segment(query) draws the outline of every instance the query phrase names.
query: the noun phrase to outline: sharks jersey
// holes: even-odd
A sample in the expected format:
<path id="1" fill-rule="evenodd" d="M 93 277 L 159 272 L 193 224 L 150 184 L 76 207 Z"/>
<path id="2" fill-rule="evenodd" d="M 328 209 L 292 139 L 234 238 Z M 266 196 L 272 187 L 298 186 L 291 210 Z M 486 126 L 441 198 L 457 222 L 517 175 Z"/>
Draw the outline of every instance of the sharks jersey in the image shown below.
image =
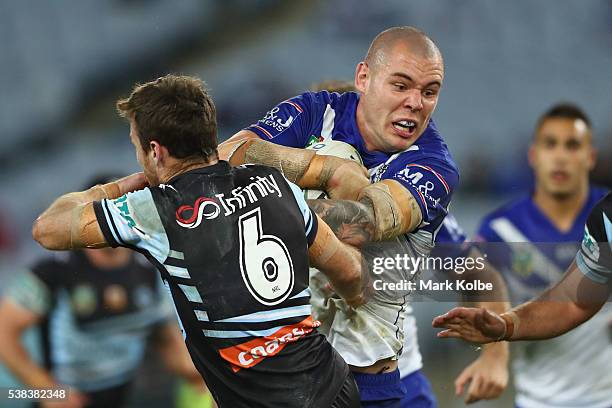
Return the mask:
<path id="1" fill-rule="evenodd" d="M 109 389 L 131 382 L 144 355 L 147 338 L 157 325 L 167 323 L 173 316 L 160 281 L 153 267 L 140 255 L 133 256 L 129 263 L 118 268 L 106 269 L 97 267 L 80 250 L 58 254 L 38 262 L 28 271 L 17 275 L 7 294 L 12 301 L 42 317 L 41 328 L 41 339 L 45 366 L 59 383 L 70 385 L 84 392 L 94 392 Z"/>
<path id="2" fill-rule="evenodd" d="M 156 265 L 173 300 L 189 352 L 196 367 L 205 379 L 219 405 L 231 407 L 261 407 L 268 406 L 309 407 L 330 406 L 348 375 L 348 367 L 316 328 L 318 323 L 312 319 L 308 283 L 308 246 L 313 242 L 317 229 L 317 219 L 305 203 L 299 188 L 288 183 L 277 170 L 262 166 L 243 166 L 231 168 L 227 162 L 220 161 L 216 164 L 183 173 L 162 185 L 130 193 L 117 199 L 94 203 L 97 219 L 108 242 L 113 246 L 122 245 L 142 252 Z"/>
<path id="3" fill-rule="evenodd" d="M 411 147 L 404 151 L 393 153 L 367 150 L 356 121 L 356 111 L 359 100 L 359 94 L 352 92 L 342 94 L 323 92 L 308 92 L 282 102 L 272 109 L 260 120 L 247 128 L 264 140 L 289 147 L 304 148 L 318 142 L 329 140 L 341 141 L 352 145 L 359 153 L 373 183 L 387 178 L 398 181 L 414 196 L 420 208 L 423 220 L 416 230 L 395 240 L 397 244 L 388 255 L 393 256 L 399 252 L 415 257 L 428 255 L 434 244 L 434 237 L 446 214 L 453 190 L 458 182 L 458 171 L 443 140 L 431 120 L 424 132 Z M 403 345 L 404 316 L 408 291 L 376 291 L 374 299 L 357 309 L 360 319 L 354 319 L 354 311 L 341 299 L 326 299 L 326 279 L 321 273 L 315 272 L 311 275 L 312 300 L 315 315 L 322 323 L 321 330 L 349 364 L 357 366 L 368 366 L 379 360 L 397 356 Z M 397 282 L 415 277 L 403 271 L 385 270 L 380 277 L 385 282 Z M 365 326 L 355 323 L 361 320 L 367 321 L 368 330 L 364 331 Z"/>
<path id="4" fill-rule="evenodd" d="M 612 401 L 612 372 L 608 366 L 612 358 L 612 348 L 609 325 L 612 318 L 612 308 L 606 304 L 603 309 L 590 320 L 563 336 L 543 342 L 526 342 L 517 345 L 517 356 L 514 361 L 515 384 L 517 389 L 516 403 L 522 408 L 578 407 L 609 408 Z M 489 254 L 489 261 L 496 266 L 506 279 L 513 303 L 521 303 L 530 299 L 559 280 L 576 255 L 583 233 L 588 214 L 606 192 L 600 189 L 591 188 L 586 203 L 576 218 L 570 231 L 560 232 L 536 205 L 531 197 L 524 198 L 502 208 L 485 217 L 478 232 L 477 240 L 500 244 L 485 244 L 482 251 Z M 598 269 L 597 276 L 604 276 Z M 597 266 L 590 264 L 594 271 Z M 585 269 L 588 277 L 590 269 Z"/>
<path id="5" fill-rule="evenodd" d="M 612 193 L 608 193 L 594 208 L 588 218 L 585 228 L 582 244 L 576 258 L 577 265 L 583 274 L 599 284 L 611 284 L 612 278 Z"/>

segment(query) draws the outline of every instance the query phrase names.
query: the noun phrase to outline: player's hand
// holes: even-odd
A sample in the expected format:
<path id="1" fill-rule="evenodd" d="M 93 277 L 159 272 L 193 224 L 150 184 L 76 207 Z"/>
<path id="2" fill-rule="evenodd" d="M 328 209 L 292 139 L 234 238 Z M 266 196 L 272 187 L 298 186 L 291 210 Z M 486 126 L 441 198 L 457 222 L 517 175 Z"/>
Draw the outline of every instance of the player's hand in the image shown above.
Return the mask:
<path id="1" fill-rule="evenodd" d="M 508 358 L 507 343 L 498 343 L 489 345 L 491 349 L 483 351 L 480 357 L 462 371 L 455 381 L 455 392 L 458 397 L 464 392 L 465 386 L 469 383 L 464 400 L 466 404 L 470 404 L 482 400 L 498 398 L 506 388 L 508 383 L 508 369 L 507 364 Z M 500 348 L 500 350 L 495 350 L 495 348 Z"/>
<path id="2" fill-rule="evenodd" d="M 433 327 L 446 329 L 436 334 L 440 338 L 460 338 L 470 342 L 479 343 L 487 343 L 496 341 L 504 335 L 506 329 L 506 325 L 503 319 L 498 315 L 481 308 L 471 308 L 457 307 L 443 315 L 436 317 L 432 323 Z"/>
<path id="3" fill-rule="evenodd" d="M 122 178 L 117 181 L 122 195 L 130 192 L 140 190 L 144 188 L 150 186 L 143 172 L 139 172 Z"/>
<path id="4" fill-rule="evenodd" d="M 44 400 L 40 400 L 40 404 L 41 408 L 84 408 L 89 401 L 88 397 L 74 388 L 70 388 L 68 392 L 68 396 L 66 399 L 59 401 Z"/>
<path id="5" fill-rule="evenodd" d="M 360 190 L 370 184 L 368 173 L 365 167 L 353 161 L 329 156 L 328 159 L 341 161 L 327 183 L 325 190 L 331 199 L 357 200 Z"/>

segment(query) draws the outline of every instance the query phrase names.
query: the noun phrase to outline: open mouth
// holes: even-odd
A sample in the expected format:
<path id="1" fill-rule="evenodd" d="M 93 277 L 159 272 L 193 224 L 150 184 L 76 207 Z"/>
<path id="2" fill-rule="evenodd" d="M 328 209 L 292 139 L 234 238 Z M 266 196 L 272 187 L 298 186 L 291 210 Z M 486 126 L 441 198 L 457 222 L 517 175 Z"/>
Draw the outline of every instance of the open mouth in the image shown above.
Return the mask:
<path id="1" fill-rule="evenodd" d="M 416 122 L 412 120 L 400 120 L 402 121 L 393 122 L 393 127 L 403 135 L 410 136 L 412 136 L 416 130 L 417 126 Z"/>
<path id="2" fill-rule="evenodd" d="M 551 176 L 553 180 L 560 182 L 561 182 L 565 181 L 569 179 L 569 175 L 566 171 L 562 171 L 559 170 L 551 172 Z"/>

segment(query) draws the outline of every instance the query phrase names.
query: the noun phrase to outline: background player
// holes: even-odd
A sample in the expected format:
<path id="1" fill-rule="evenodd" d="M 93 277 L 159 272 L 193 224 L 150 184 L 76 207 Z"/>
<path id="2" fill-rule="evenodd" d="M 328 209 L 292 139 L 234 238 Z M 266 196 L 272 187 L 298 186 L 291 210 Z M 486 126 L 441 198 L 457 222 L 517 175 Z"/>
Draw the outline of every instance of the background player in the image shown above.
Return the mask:
<path id="1" fill-rule="evenodd" d="M 169 75 L 135 88 L 129 98 L 118 102 L 118 109 L 130 122 L 130 135 L 138 160 L 144 171 L 112 183 L 60 197 L 37 220 L 33 229 L 34 238 L 46 248 L 125 246 L 142 251 L 158 268 L 175 304 L 188 349 L 197 368 L 203 376 L 220 407 L 286 406 L 291 407 L 354 407 L 358 405 L 358 391 L 346 364 L 317 330 L 312 318 L 308 282 L 308 253 L 312 263 L 327 273 L 336 291 L 352 305 L 362 304 L 367 274 L 362 274 L 362 258 L 356 250 L 340 242 L 325 224 L 307 206 L 299 189 L 287 182 L 277 170 L 262 166 L 244 166 L 233 168 L 217 158 L 216 118 L 214 105 L 202 82 L 193 78 Z"/>
<path id="2" fill-rule="evenodd" d="M 474 308 L 456 308 L 433 320 L 434 327 L 444 327 L 448 329 L 439 333 L 440 338 L 462 338 L 468 341 L 480 343 L 487 343 L 495 341 L 540 340 L 559 336 L 577 327 L 591 318 L 601 309 L 612 294 L 612 254 L 611 250 L 612 236 L 612 194 L 608 193 L 593 209 L 588 218 L 581 247 L 575 259 L 559 282 L 532 301 L 520 305 L 500 316 L 482 309 Z"/>
<path id="3" fill-rule="evenodd" d="M 189 357 L 173 315 L 155 271 L 140 255 L 132 254 L 128 249 L 114 249 L 74 251 L 41 259 L 30 270 L 17 274 L 0 305 L 0 359 L 26 385 L 33 388 L 71 387 L 68 401 L 50 404 L 55 407 L 92 407 L 125 406 L 131 385 L 144 355 L 147 341 L 151 334 L 157 339 L 157 347 L 168 368 L 192 381 L 199 381 L 200 377 Z M 40 324 L 44 367 L 33 361 L 21 341 L 24 330 Z M 96 176 L 88 186 L 112 181 L 111 176 Z"/>
<path id="4" fill-rule="evenodd" d="M 399 240 L 399 246 L 413 256 L 427 255 L 433 246 L 435 233 L 446 215 L 452 192 L 458 181 L 458 172 L 445 143 L 430 118 L 436 106 L 444 75 L 443 57 L 435 44 L 423 32 L 411 27 L 394 27 L 383 32 L 374 39 L 363 62 L 357 65 L 354 84 L 360 93 L 331 94 L 325 91 L 316 93 L 308 92 L 280 103 L 258 122 L 237 134 L 220 147 L 221 157 L 231 157 L 230 164 L 249 162 L 271 165 L 281 169 L 302 188 L 312 188 L 326 190 L 331 198 L 344 200 L 320 200 L 309 203 L 345 242 L 362 244 L 371 240 Z M 350 365 L 360 389 L 362 406 L 396 406 L 406 393 L 400 382 L 396 359 L 403 345 L 403 318 L 408 292 L 386 293 L 378 291 L 371 302 L 356 311 L 368 324 L 356 325 L 361 319 L 350 318 L 353 312 L 340 302 L 318 302 L 331 310 L 319 310 L 317 316 L 331 313 L 328 339 Z M 332 139 L 349 143 L 358 150 L 368 171 L 369 179 L 363 176 L 356 164 L 345 160 L 316 157 L 312 151 L 286 148 L 274 144 L 302 149 L 316 142 Z M 396 282 L 406 277 L 396 271 L 385 271 L 382 280 Z M 312 285 L 317 298 L 325 298 L 325 293 L 317 289 L 324 285 Z M 305 177 L 304 172 L 318 177 Z"/>
<path id="5" fill-rule="evenodd" d="M 587 216 L 606 191 L 589 186 L 588 175 L 595 162 L 590 121 L 580 109 L 572 105 L 562 104 L 553 107 L 541 117 L 536 126 L 534 141 L 529 151 L 529 160 L 535 176 L 535 188 L 533 194 L 507 205 L 487 216 L 480 227 L 478 239 L 488 242 L 502 242 L 503 246 L 489 245 L 483 250 L 490 254 L 489 258 L 505 275 L 514 303 L 525 302 L 558 281 L 571 262 L 581 239 Z M 522 408 L 576 406 L 609 407 L 612 400 L 612 376 L 608 363 L 612 358 L 609 333 L 612 309 L 606 307 L 603 312 L 573 332 L 546 343 L 527 343 L 518 348 L 514 364 L 515 385 L 517 390 L 516 404 Z"/>

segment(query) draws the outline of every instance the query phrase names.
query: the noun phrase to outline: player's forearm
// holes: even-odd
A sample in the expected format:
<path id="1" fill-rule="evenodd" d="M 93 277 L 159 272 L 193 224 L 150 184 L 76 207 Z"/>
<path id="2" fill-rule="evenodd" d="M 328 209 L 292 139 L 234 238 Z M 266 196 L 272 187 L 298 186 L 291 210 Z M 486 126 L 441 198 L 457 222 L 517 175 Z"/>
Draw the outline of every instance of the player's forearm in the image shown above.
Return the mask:
<path id="1" fill-rule="evenodd" d="M 359 299 L 363 294 L 368 282 L 367 264 L 359 252 L 354 248 L 339 241 L 334 235 L 330 228 L 322 221 L 320 220 L 317 235 L 315 240 L 309 249 L 309 256 L 311 265 L 322 271 L 328 278 L 335 291 L 346 300 L 349 304 L 360 303 Z"/>
<path id="2" fill-rule="evenodd" d="M 20 340 L 21 333 L 17 333 L 3 328 L 0 338 L 0 359 L 5 366 L 10 370 L 12 374 L 24 384 L 32 388 L 50 388 L 57 385 L 49 372 L 34 362 Z"/>
<path id="3" fill-rule="evenodd" d="M 308 205 L 326 222 L 337 237 L 344 242 L 354 246 L 361 246 L 369 242 L 373 239 L 374 227 L 374 215 L 371 207 L 366 201 L 362 202 L 343 200 L 308 200 Z"/>
<path id="4" fill-rule="evenodd" d="M 96 200 L 117 198 L 136 187 L 140 181 L 134 182 L 142 177 L 137 173 L 114 182 L 96 186 L 84 191 L 65 194 L 54 201 L 49 208 L 42 213 L 35 221 L 32 230 L 32 236 L 39 244 L 48 249 L 55 250 L 63 250 L 84 247 L 98 247 L 104 243 L 98 239 L 92 244 L 82 235 L 88 233 L 93 227 L 92 223 L 96 220 L 92 208 L 87 208 L 88 204 Z"/>
<path id="5" fill-rule="evenodd" d="M 515 330 L 512 340 L 546 339 L 560 335 L 574 328 L 592 317 L 605 303 L 609 299 L 610 289 L 607 285 L 596 283 L 582 274 L 574 262 L 560 281 L 554 286 L 548 289 L 535 299 L 513 309 L 519 321 L 519 328 Z"/>

